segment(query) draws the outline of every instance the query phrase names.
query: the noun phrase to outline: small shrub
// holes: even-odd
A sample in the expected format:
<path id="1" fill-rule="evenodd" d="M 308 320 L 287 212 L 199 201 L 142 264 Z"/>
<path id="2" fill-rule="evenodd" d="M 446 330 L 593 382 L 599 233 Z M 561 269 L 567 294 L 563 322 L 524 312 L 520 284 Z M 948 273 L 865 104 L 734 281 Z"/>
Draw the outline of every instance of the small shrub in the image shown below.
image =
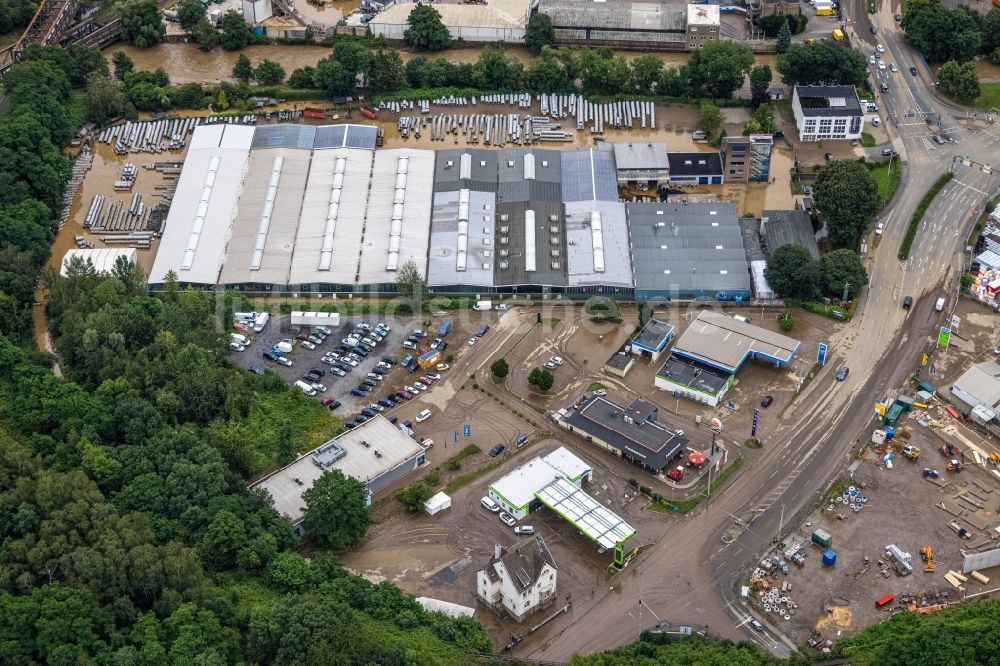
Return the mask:
<path id="1" fill-rule="evenodd" d="M 635 487 L 637 487 L 637 482 L 635 478 L 630 477 L 627 481 L 628 485 Z"/>
<path id="2" fill-rule="evenodd" d="M 795 324 L 794 319 L 790 314 L 786 312 L 781 315 L 779 319 L 779 325 L 781 330 L 785 332 L 791 331 Z"/>
<path id="3" fill-rule="evenodd" d="M 458 471 L 461 467 L 461 461 L 454 459 L 449 459 L 444 465 L 447 470 L 452 471 Z"/>
<path id="4" fill-rule="evenodd" d="M 430 486 L 435 486 L 440 482 L 439 474 L 437 470 L 433 470 L 427 474 L 425 478 L 425 482 Z"/>

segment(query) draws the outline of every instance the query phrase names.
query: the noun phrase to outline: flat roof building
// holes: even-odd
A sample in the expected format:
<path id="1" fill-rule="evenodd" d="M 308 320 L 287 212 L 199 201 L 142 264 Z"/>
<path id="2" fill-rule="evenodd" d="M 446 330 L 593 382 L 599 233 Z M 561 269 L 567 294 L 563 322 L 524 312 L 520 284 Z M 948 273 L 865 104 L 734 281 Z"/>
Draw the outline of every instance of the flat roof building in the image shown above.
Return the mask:
<path id="1" fill-rule="evenodd" d="M 502 509 L 520 520 L 541 506 L 535 496 L 537 492 L 557 478 L 566 478 L 577 487 L 590 480 L 593 471 L 591 467 L 564 447 L 560 447 L 548 455 L 533 458 L 492 483 L 488 489 L 489 496 L 500 505 Z"/>
<path id="2" fill-rule="evenodd" d="M 669 179 L 671 184 L 680 185 L 720 185 L 725 182 L 722 155 L 718 152 L 669 152 L 668 157 L 670 174 Z"/>
<path id="3" fill-rule="evenodd" d="M 719 4 L 687 4 L 687 46 L 689 50 L 695 50 L 703 47 L 708 41 L 719 40 L 721 21 Z"/>
<path id="4" fill-rule="evenodd" d="M 614 0 L 610 2 L 583 2 L 571 0 L 542 0 L 537 11 L 549 16 L 553 24 L 555 41 L 560 44 L 599 45 L 629 47 L 645 46 L 656 50 L 684 50 L 686 46 L 686 28 L 687 10 L 685 4 L 629 2 Z"/>
<path id="5" fill-rule="evenodd" d="M 634 400 L 628 407 L 620 406 L 603 397 L 595 396 L 584 400 L 580 406 L 568 409 L 566 414 L 558 420 L 559 425 L 614 454 L 654 472 L 661 472 L 687 444 L 688 440 L 681 434 L 657 421 L 658 407 L 654 404 L 641 399 Z"/>
<path id="6" fill-rule="evenodd" d="M 703 310 L 677 340 L 673 348 L 674 355 L 694 360 L 724 372 L 735 373 L 747 359 L 762 359 L 780 366 L 789 364 L 801 345 L 800 341 L 720 313 Z"/>
<path id="7" fill-rule="evenodd" d="M 371 495 L 415 470 L 426 461 L 424 448 L 409 436 L 382 416 L 377 416 L 354 429 L 348 431 L 301 456 L 294 462 L 268 475 L 249 487 L 266 489 L 273 499 L 276 510 L 291 521 L 298 534 L 304 533 L 303 519 L 304 503 L 302 496 L 327 470 L 339 469 L 344 474 L 364 482 Z"/>
<path id="8" fill-rule="evenodd" d="M 610 294 L 631 298 L 634 288 L 629 247 L 628 228 L 625 205 L 621 202 L 592 200 L 564 203 L 564 219 L 567 256 L 567 291 L 578 294 Z"/>
<path id="9" fill-rule="evenodd" d="M 477 5 L 441 2 L 433 4 L 452 38 L 474 43 L 493 42 L 523 43 L 531 4 L 530 0 L 493 0 L 487 4 Z M 375 15 L 367 25 L 372 34 L 395 40 L 402 40 L 408 27 L 409 14 L 417 4 L 412 2 L 400 2 Z"/>
<path id="10" fill-rule="evenodd" d="M 755 134 L 747 136 L 728 136 L 723 138 L 721 149 L 723 160 L 724 182 L 728 183 L 751 182 L 770 182 L 770 167 L 773 144 L 773 136 L 769 134 Z"/>
<path id="11" fill-rule="evenodd" d="M 671 355 L 657 373 L 654 379 L 654 387 L 669 392 L 677 397 L 681 397 L 710 406 L 718 406 L 722 398 L 732 385 L 734 375 L 732 374 L 687 358 Z"/>
<path id="12" fill-rule="evenodd" d="M 800 138 L 802 142 L 830 139 L 852 140 L 861 138 L 865 117 L 855 86 L 795 86 L 793 90 L 792 108 Z"/>
<path id="13" fill-rule="evenodd" d="M 666 322 L 651 318 L 631 341 L 632 353 L 638 355 L 649 354 L 652 361 L 656 361 L 664 351 L 674 336 L 676 330 L 674 326 Z"/>
<path id="14" fill-rule="evenodd" d="M 626 203 L 629 227 L 636 300 L 679 300 L 701 299 L 725 301 L 749 299 L 751 294 L 748 266 L 736 209 L 732 203 Z"/>
<path id="15" fill-rule="evenodd" d="M 970 410 L 980 406 L 984 406 L 996 412 L 1000 411 L 1000 364 L 993 360 L 971 365 L 954 383 L 950 388 L 951 393 L 963 403 Z"/>
<path id="16" fill-rule="evenodd" d="M 670 174 L 670 167 L 665 144 L 651 143 L 614 143 L 614 153 L 618 183 L 622 184 L 633 183 L 642 183 L 655 187 L 668 182 Z"/>

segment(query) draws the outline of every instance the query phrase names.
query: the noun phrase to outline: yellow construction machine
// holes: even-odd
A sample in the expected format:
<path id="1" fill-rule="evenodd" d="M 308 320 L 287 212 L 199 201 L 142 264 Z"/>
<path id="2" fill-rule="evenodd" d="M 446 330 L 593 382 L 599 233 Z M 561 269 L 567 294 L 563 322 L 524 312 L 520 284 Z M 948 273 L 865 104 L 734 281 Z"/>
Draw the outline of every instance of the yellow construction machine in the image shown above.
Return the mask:
<path id="1" fill-rule="evenodd" d="M 932 548 L 929 546 L 924 546 L 920 551 L 921 559 L 923 560 L 924 564 L 923 568 L 924 572 L 931 573 L 935 571 L 936 567 L 934 563 Z"/>

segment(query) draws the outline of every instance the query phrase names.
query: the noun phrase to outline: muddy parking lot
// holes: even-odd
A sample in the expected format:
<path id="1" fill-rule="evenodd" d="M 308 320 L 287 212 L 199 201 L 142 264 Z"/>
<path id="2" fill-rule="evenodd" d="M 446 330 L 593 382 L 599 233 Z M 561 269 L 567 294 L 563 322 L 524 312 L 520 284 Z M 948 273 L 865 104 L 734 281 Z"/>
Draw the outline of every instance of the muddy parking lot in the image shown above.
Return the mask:
<path id="1" fill-rule="evenodd" d="M 760 610 L 771 607 L 766 619 L 795 642 L 803 645 L 815 635 L 822 641 L 848 635 L 888 617 L 892 612 L 908 606 L 959 601 L 963 596 L 995 587 L 1000 567 L 981 571 L 994 582 L 985 586 L 970 576 L 959 591 L 943 578 L 949 570 L 963 571 L 963 554 L 997 547 L 997 529 L 1000 524 L 1000 484 L 983 468 L 969 468 L 959 473 L 945 471 L 946 459 L 938 450 L 945 441 L 957 442 L 955 424 L 938 403 L 927 412 L 918 411 L 903 421 L 904 430 L 912 430 L 907 442 L 921 449 L 920 457 L 912 462 L 896 451 L 891 470 L 884 465 L 882 452 L 868 448 L 833 497 L 808 516 L 804 524 L 786 538 L 782 550 L 803 542 L 804 567 L 787 560 L 788 573 L 769 576 L 767 582 L 792 604 L 770 602 L 758 591 L 753 604 Z M 884 567 L 878 562 L 891 543 L 912 556 L 912 574 L 899 576 L 892 566 Z M 825 549 L 810 543 L 812 532 L 819 527 L 831 535 L 837 563 L 826 567 L 821 560 Z M 924 546 L 931 546 L 936 572 L 925 572 L 920 552 Z M 849 483 L 865 501 L 843 502 L 843 490 Z M 875 600 L 891 592 L 896 598 L 882 609 L 875 608 Z M 924 478 L 923 467 L 937 468 L 940 478 L 931 480 Z M 961 538 L 951 524 L 966 529 L 969 538 Z M 779 591 L 785 581 L 791 584 L 791 590 Z M 850 503 L 863 507 L 854 511 Z M 902 440 L 898 440 L 895 449 L 901 448 Z"/>
<path id="2" fill-rule="evenodd" d="M 412 372 L 401 367 L 401 362 L 408 354 L 415 357 L 429 349 L 441 323 L 446 320 L 453 321 L 451 331 L 445 339 L 449 345 L 442 355 L 442 360 L 459 355 L 466 348 L 468 337 L 479 325 L 478 320 L 462 325 L 467 318 L 458 313 L 454 317 L 446 316 L 417 318 L 399 317 L 361 317 L 341 316 L 339 327 L 335 327 L 325 341 L 312 350 L 303 347 L 295 335 L 312 333 L 310 326 L 292 327 L 288 315 L 274 315 L 262 332 L 253 335 L 251 343 L 244 352 L 232 352 L 231 360 L 239 366 L 273 370 L 293 384 L 312 368 L 319 368 L 325 372 L 320 381 L 327 389 L 316 396 L 317 400 L 332 397 L 342 404 L 333 412 L 347 421 L 365 407 L 392 393 L 413 385 L 422 374 L 437 372 L 435 368 Z M 373 327 L 382 321 L 390 327 L 389 335 L 366 357 L 357 362 L 344 377 L 337 377 L 321 360 L 326 353 L 336 351 L 342 340 L 352 333 L 359 324 L 366 323 Z M 352 395 L 351 390 L 359 387 L 361 382 L 386 356 L 395 362 L 390 373 L 370 392 L 362 397 Z M 293 351 L 285 355 L 294 363 L 290 367 L 265 359 L 262 354 L 283 340 L 294 342 Z M 414 349 L 403 348 L 402 343 L 414 329 L 424 330 L 427 334 Z"/>
<path id="3" fill-rule="evenodd" d="M 475 601 L 476 571 L 487 564 L 496 544 L 511 546 L 520 538 L 478 503 L 492 482 L 529 459 L 565 445 L 594 467 L 594 479 L 583 489 L 637 528 L 637 535 L 628 545 L 648 544 L 662 537 L 666 524 L 662 516 L 642 511 L 641 502 L 626 500 L 624 479 L 603 464 L 608 461 L 598 452 L 561 438 L 546 438 L 518 451 L 504 453 L 497 467 L 452 494 L 452 508 L 435 516 L 403 513 L 395 500 L 381 502 L 364 546 L 340 557 L 346 566 L 372 580 L 390 580 L 412 594 L 447 600 L 477 608 L 476 617 L 487 627 L 497 645 L 504 645 L 511 631 L 521 633 L 551 613 L 552 609 L 532 615 L 522 626 L 496 617 Z M 611 561 L 611 552 L 599 553 L 596 545 L 557 515 L 544 508 L 530 514 L 518 523 L 534 526 L 552 552 L 559 571 L 556 608 L 571 599 L 576 612 L 597 603 L 608 590 L 605 572 Z M 441 468 L 441 485 L 455 476 L 498 462 L 481 453 L 463 459 L 461 471 L 450 473 Z M 477 403 L 472 420 L 473 432 L 489 428 L 478 423 L 480 414 L 493 421 L 501 416 L 492 412 L 488 403 Z M 560 629 L 563 617 L 528 639 L 534 644 Z M 431 466 L 438 466 L 443 458 L 434 458 L 445 453 L 436 446 L 431 453 Z M 467 402 L 466 391 L 455 397 L 458 402 Z M 506 427 L 519 427 L 515 419 Z M 472 439 L 489 443 L 493 438 Z M 449 443 L 449 454 L 458 450 Z"/>

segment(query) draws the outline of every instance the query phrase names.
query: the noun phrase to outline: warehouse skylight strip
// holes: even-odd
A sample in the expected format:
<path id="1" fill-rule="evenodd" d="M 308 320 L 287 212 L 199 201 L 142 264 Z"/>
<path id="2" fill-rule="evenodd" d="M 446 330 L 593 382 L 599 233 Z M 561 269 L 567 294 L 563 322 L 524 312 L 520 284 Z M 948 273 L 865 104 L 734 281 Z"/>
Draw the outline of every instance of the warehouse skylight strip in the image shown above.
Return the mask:
<path id="1" fill-rule="evenodd" d="M 387 266 L 387 271 L 394 271 L 398 269 L 399 254 L 401 241 L 401 237 L 409 157 L 400 155 L 397 160 L 397 172 L 394 197 L 393 212 L 391 220 Z"/>
<path id="2" fill-rule="evenodd" d="M 333 243 L 339 211 L 346 164 L 346 157 L 338 157 L 335 163 L 333 182 L 331 189 L 327 216 L 320 256 L 318 270 L 330 271 L 332 263 Z"/>
<path id="3" fill-rule="evenodd" d="M 194 259 L 209 206 L 209 202 L 220 162 L 220 158 L 215 155 L 210 161 L 197 211 L 181 263 L 180 270 L 190 270 L 194 263 Z"/>
<path id="4" fill-rule="evenodd" d="M 259 223 L 250 266 L 250 270 L 259 270 L 261 265 L 275 199 L 277 194 L 284 158 L 280 156 L 276 156 L 273 161 L 271 174 L 263 208 Z"/>
<path id="5" fill-rule="evenodd" d="M 603 230 L 601 213 L 598 211 L 591 211 L 591 228 L 593 248 L 594 271 L 602 274 L 605 270 L 605 258 L 603 242 Z"/>
<path id="6" fill-rule="evenodd" d="M 470 200 L 470 190 L 462 188 L 459 192 L 458 222 L 457 235 L 457 263 L 456 270 L 461 272 L 465 271 L 467 267 L 468 235 Z"/>
<path id="7" fill-rule="evenodd" d="M 524 222 L 525 226 L 525 271 L 532 272 L 537 270 L 536 263 L 536 248 L 535 225 L 535 211 L 526 209 Z"/>

